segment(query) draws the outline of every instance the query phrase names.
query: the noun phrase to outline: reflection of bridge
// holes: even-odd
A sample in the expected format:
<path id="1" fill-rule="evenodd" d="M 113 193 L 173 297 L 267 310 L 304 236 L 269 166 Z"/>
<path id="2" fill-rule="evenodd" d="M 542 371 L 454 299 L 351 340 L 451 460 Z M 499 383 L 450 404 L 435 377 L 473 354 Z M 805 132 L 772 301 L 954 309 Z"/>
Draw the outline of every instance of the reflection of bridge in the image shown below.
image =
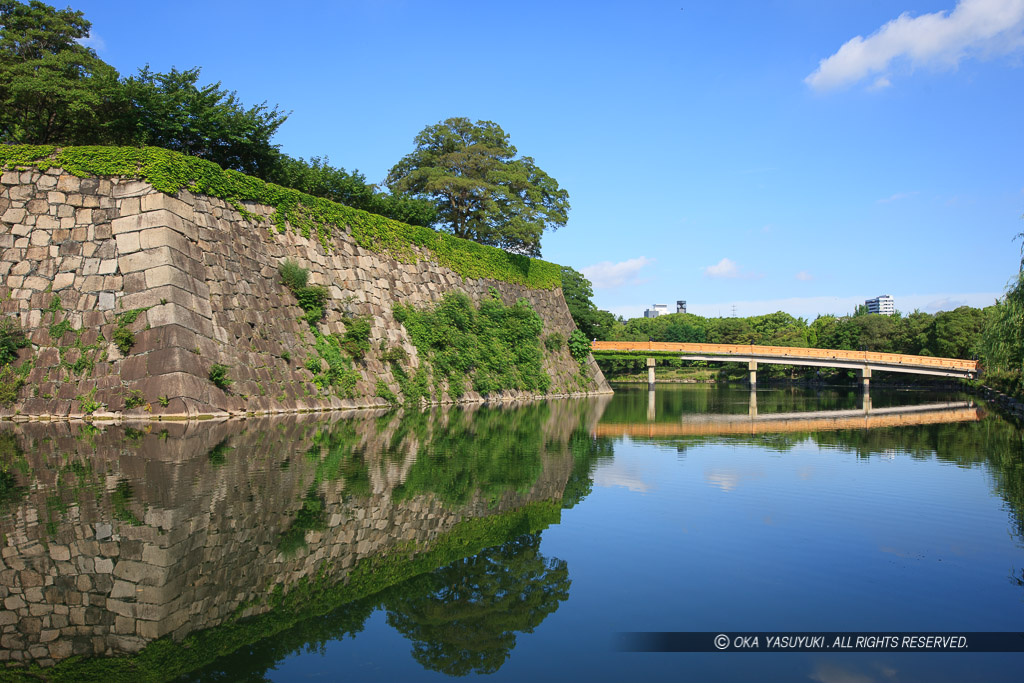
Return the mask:
<path id="1" fill-rule="evenodd" d="M 983 418 L 980 409 L 971 402 L 940 403 L 872 409 L 869 402 L 863 409 L 828 411 L 794 412 L 756 415 L 756 399 L 752 401 L 751 415 L 695 414 L 685 415 L 677 422 L 653 422 L 618 424 L 598 423 L 594 434 L 599 437 L 669 437 L 847 430 L 977 421 Z"/>
<path id="2" fill-rule="evenodd" d="M 679 359 L 724 362 L 748 362 L 751 385 L 756 385 L 757 363 L 844 368 L 856 370 L 861 373 L 865 390 L 867 390 L 872 371 L 881 371 L 967 378 L 975 377 L 979 369 L 977 361 L 957 359 L 874 352 L 742 344 L 675 343 L 666 342 L 595 342 L 591 345 L 594 352 L 657 352 L 679 354 Z M 654 358 L 648 358 L 648 383 L 654 384 Z"/>

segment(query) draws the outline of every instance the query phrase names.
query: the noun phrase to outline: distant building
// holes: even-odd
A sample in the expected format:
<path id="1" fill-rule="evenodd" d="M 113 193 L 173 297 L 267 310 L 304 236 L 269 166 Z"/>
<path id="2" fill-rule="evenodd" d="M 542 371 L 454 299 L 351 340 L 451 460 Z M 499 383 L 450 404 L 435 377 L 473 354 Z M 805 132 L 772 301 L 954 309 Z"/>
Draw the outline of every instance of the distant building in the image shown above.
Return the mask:
<path id="1" fill-rule="evenodd" d="M 896 311 L 893 297 L 889 295 L 881 295 L 873 299 L 866 300 L 865 303 L 870 314 L 894 315 Z"/>
<path id="2" fill-rule="evenodd" d="M 645 318 L 655 318 L 661 315 L 668 313 L 668 306 L 665 304 L 653 304 L 651 309 L 645 310 L 644 315 Z"/>
<path id="3" fill-rule="evenodd" d="M 677 304 L 676 313 L 687 313 L 686 308 L 687 302 L 684 300 L 677 300 Z"/>

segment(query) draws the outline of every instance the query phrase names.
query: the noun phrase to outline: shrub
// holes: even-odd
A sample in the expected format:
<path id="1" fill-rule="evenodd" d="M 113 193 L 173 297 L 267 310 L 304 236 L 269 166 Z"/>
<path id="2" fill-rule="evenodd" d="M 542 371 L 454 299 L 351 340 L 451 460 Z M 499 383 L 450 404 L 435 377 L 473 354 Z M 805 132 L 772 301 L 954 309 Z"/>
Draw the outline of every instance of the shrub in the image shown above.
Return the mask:
<path id="1" fill-rule="evenodd" d="M 471 381 L 474 389 L 484 395 L 508 389 L 547 393 L 551 380 L 544 369 L 540 340 L 543 322 L 527 301 L 520 299 L 514 306 L 505 306 L 498 296 L 485 297 L 476 308 L 466 294 L 449 292 L 432 310 L 419 310 L 400 305 L 394 308 L 395 318 L 404 325 L 417 349 L 420 362 L 430 366 L 436 387 L 442 382 L 447 382 L 449 395 L 457 399 L 465 393 L 467 380 Z"/>
<path id="2" fill-rule="evenodd" d="M 125 400 L 126 410 L 144 405 L 146 402 L 143 393 L 138 390 L 130 390 L 125 396 Z"/>
<path id="3" fill-rule="evenodd" d="M 214 385 L 226 392 L 228 391 L 232 381 L 228 375 L 229 367 L 222 364 L 216 363 L 211 366 L 209 373 L 209 379 Z"/>
<path id="4" fill-rule="evenodd" d="M 28 346 L 29 342 L 24 332 L 12 317 L 5 316 L 0 319 L 0 366 L 6 365 L 17 359 L 17 350 Z"/>
<path id="5" fill-rule="evenodd" d="M 95 400 L 97 390 L 95 387 L 87 394 L 76 396 L 76 400 L 78 400 L 80 409 L 84 414 L 90 414 L 102 408 L 103 404 Z"/>
<path id="6" fill-rule="evenodd" d="M 556 332 L 545 336 L 544 343 L 546 349 L 551 352 L 556 352 L 562 348 L 565 343 L 564 336 Z"/>
<path id="7" fill-rule="evenodd" d="M 582 364 L 586 361 L 591 349 L 591 344 L 586 337 L 578 330 L 573 330 L 569 338 L 568 343 L 569 350 L 573 358 Z"/>
<path id="8" fill-rule="evenodd" d="M 113 342 L 122 354 L 127 355 L 134 345 L 136 340 L 132 331 L 126 327 L 116 327 L 113 333 Z"/>
<path id="9" fill-rule="evenodd" d="M 9 364 L 0 366 L 0 405 L 9 405 L 15 402 L 19 391 L 26 381 L 26 371 L 31 366 L 23 364 L 21 368 L 16 368 Z"/>
<path id="10" fill-rule="evenodd" d="M 398 402 L 396 395 L 389 389 L 386 383 L 383 379 L 378 379 L 375 388 L 375 395 L 385 399 L 389 404 L 396 405 Z"/>
<path id="11" fill-rule="evenodd" d="M 284 284 L 292 291 L 306 287 L 308 281 L 309 271 L 301 267 L 294 261 L 289 258 L 279 264 L 278 270 Z"/>
<path id="12" fill-rule="evenodd" d="M 369 340 L 372 324 L 369 317 L 343 319 L 347 331 L 342 335 L 341 346 L 352 358 L 361 359 L 371 348 Z"/>

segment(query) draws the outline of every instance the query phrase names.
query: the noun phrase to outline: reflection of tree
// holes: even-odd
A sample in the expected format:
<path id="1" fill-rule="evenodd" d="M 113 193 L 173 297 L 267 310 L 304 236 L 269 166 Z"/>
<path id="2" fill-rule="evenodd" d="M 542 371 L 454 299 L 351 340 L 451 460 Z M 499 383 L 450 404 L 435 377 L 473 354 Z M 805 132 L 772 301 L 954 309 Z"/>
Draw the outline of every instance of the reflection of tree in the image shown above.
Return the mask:
<path id="1" fill-rule="evenodd" d="M 564 488 L 562 507 L 566 509 L 570 509 L 583 500 L 592 491 L 593 479 L 592 475 L 597 462 L 601 460 L 611 460 L 614 456 L 613 443 L 611 439 L 592 436 L 586 429 L 579 428 L 573 432 L 568 441 L 568 447 L 573 457 L 573 469 Z"/>
<path id="2" fill-rule="evenodd" d="M 474 673 L 494 673 L 503 665 L 515 645 L 517 632 L 530 633 L 568 597 L 570 582 L 566 563 L 562 560 L 545 558 L 540 552 L 540 533 L 525 535 L 396 586 L 385 597 L 389 623 L 413 642 L 412 656 L 427 669 L 458 676 Z"/>
<path id="3" fill-rule="evenodd" d="M 415 416 L 408 417 L 405 421 L 424 430 L 432 427 L 433 433 L 425 434 L 416 460 L 402 486 L 395 490 L 395 500 L 402 500 L 428 492 L 435 492 L 445 502 L 455 505 L 466 504 L 478 491 L 486 500 L 495 501 L 508 490 L 525 492 L 535 483 L 542 470 L 543 427 L 548 416 L 546 403 L 513 410 L 484 407 L 475 412 L 451 411 L 447 423 L 435 420 L 431 423 Z"/>

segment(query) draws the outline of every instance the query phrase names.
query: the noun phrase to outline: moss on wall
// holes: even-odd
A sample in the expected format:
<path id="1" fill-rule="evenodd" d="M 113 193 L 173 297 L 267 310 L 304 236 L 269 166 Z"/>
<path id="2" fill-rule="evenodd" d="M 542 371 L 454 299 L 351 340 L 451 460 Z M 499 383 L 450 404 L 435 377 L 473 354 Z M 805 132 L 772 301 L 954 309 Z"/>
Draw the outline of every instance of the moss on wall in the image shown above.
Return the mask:
<path id="1" fill-rule="evenodd" d="M 407 263 L 417 260 L 414 246 L 428 251 L 436 262 L 468 278 L 488 278 L 540 289 L 553 289 L 561 286 L 560 266 L 461 239 L 426 227 L 413 226 L 286 188 L 231 170 L 225 170 L 212 162 L 159 148 L 95 147 L 59 147 L 45 146 L 0 146 L 0 164 L 5 168 L 61 169 L 76 176 L 119 176 L 144 180 L 160 191 L 171 195 L 183 190 L 224 199 L 249 219 L 259 219 L 244 209 L 243 202 L 251 202 L 272 207 L 275 211 L 270 219 L 281 232 L 290 228 L 308 237 L 316 236 L 326 250 L 330 249 L 330 238 L 335 231 L 349 229 L 354 240 L 362 247 Z"/>

